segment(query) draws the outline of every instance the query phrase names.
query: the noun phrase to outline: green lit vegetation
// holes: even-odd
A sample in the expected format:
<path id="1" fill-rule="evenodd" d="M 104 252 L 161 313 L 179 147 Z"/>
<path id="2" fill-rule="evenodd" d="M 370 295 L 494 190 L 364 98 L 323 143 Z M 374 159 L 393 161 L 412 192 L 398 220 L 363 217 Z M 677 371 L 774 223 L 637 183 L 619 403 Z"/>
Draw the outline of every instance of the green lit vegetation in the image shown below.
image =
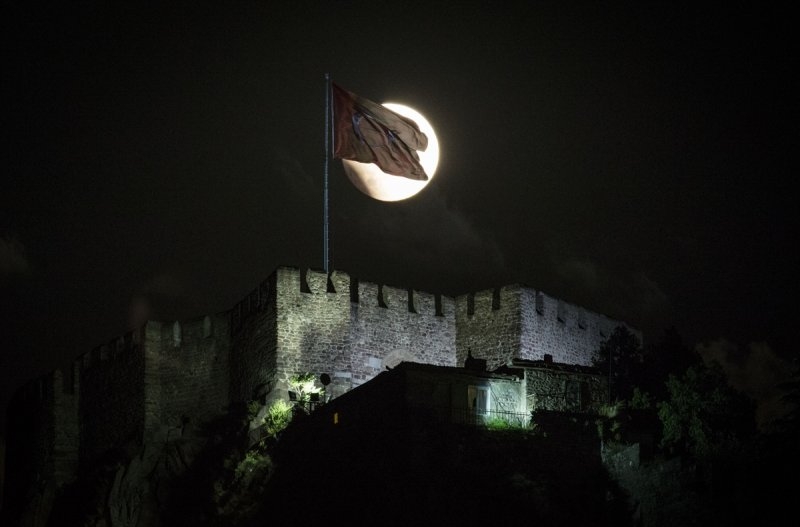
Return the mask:
<path id="1" fill-rule="evenodd" d="M 527 428 L 520 423 L 503 417 L 493 416 L 494 417 L 489 417 L 484 420 L 484 424 L 488 430 L 522 430 Z"/>
<path id="2" fill-rule="evenodd" d="M 289 381 L 290 389 L 297 394 L 297 401 L 303 403 L 310 401 L 314 395 L 318 395 L 323 392 L 323 388 L 316 386 L 315 382 L 316 378 L 314 374 L 309 372 L 294 375 Z"/>
<path id="3" fill-rule="evenodd" d="M 663 425 L 662 447 L 675 452 L 689 455 L 696 459 L 701 460 L 738 448 L 737 444 L 756 430 L 753 417 L 754 405 L 745 395 L 732 389 L 727 383 L 721 369 L 714 363 L 708 366 L 702 365 L 691 366 L 681 377 L 671 375 L 666 382 L 669 393 L 669 398 L 658 404 L 658 415 Z"/>
<path id="4" fill-rule="evenodd" d="M 287 427 L 291 420 L 292 416 L 292 406 L 286 401 L 279 399 L 272 404 L 268 409 L 263 419 L 263 424 L 269 437 L 275 437 Z"/>
<path id="5" fill-rule="evenodd" d="M 232 449 L 224 459 L 222 474 L 212 483 L 213 491 L 212 496 L 217 518 L 235 525 L 252 515 L 259 506 L 267 485 L 274 471 L 271 450 L 281 433 L 291 422 L 293 415 L 293 405 L 282 399 L 277 399 L 266 408 L 257 401 L 253 401 L 248 405 L 244 428 L 249 430 L 254 422 L 259 426 L 253 428 L 261 432 L 260 439 L 246 449 Z"/>
<path id="6" fill-rule="evenodd" d="M 626 406 L 625 401 L 616 401 L 613 403 L 601 405 L 598 410 L 598 417 L 595 421 L 600 439 L 604 441 L 620 441 L 622 438 L 622 427 L 623 423 L 621 419 L 621 412 Z"/>

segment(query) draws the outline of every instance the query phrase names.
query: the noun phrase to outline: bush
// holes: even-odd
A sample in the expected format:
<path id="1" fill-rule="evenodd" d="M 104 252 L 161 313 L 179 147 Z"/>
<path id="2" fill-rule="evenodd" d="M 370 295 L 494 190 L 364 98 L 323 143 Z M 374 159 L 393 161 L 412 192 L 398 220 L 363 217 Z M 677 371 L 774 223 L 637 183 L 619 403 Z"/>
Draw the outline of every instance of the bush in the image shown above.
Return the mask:
<path id="1" fill-rule="evenodd" d="M 275 437 L 287 427 L 292 417 L 292 405 L 282 399 L 278 399 L 268 409 L 266 414 L 263 419 L 263 423 L 266 429 L 268 436 Z"/>

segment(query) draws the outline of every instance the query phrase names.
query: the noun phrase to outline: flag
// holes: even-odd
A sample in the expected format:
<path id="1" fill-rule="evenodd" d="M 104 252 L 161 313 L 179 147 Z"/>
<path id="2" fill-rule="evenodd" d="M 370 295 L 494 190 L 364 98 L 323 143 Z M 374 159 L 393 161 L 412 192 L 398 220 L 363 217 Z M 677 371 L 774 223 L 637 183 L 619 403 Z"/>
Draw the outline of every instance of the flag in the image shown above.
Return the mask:
<path id="1" fill-rule="evenodd" d="M 406 178 L 425 181 L 428 177 L 420 163 L 417 151 L 426 151 L 428 139 L 413 120 L 400 115 L 379 104 L 359 96 L 340 87 L 332 82 L 334 139 L 334 158 L 353 160 L 365 163 L 374 163 L 385 173 Z"/>

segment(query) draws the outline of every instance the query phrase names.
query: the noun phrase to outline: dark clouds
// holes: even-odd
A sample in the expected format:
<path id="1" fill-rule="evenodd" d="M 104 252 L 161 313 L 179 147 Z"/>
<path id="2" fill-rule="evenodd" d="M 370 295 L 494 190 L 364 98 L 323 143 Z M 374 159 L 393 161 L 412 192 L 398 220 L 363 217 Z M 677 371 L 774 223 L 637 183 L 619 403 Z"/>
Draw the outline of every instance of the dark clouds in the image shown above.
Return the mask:
<path id="1" fill-rule="evenodd" d="M 559 287 L 571 298 L 583 305 L 590 305 L 607 315 L 620 318 L 643 331 L 649 340 L 653 341 L 660 337 L 664 320 L 669 318 L 672 308 L 671 301 L 660 285 L 644 271 L 634 269 L 611 269 L 603 267 L 587 259 L 571 258 L 553 264 L 557 274 Z"/>
<path id="2" fill-rule="evenodd" d="M 730 385 L 752 397 L 757 402 L 756 419 L 759 425 L 766 425 L 772 420 L 783 415 L 789 407 L 782 399 L 786 392 L 780 388 L 781 384 L 789 381 L 798 365 L 778 356 L 765 342 L 753 342 L 743 349 L 731 342 L 724 339 L 719 339 L 714 341 L 699 343 L 696 350 L 707 363 L 716 362 L 722 367 Z"/>

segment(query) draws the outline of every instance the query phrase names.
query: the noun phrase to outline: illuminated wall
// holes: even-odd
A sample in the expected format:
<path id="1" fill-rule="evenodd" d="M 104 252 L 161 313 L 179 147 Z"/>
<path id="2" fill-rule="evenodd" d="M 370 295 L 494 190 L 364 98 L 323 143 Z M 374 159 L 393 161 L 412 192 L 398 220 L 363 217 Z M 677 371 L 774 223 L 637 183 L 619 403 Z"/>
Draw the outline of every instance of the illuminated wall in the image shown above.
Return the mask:
<path id="1" fill-rule="evenodd" d="M 452 300 L 445 298 L 440 301 L 441 314 L 437 314 L 437 299 L 431 294 L 366 282 L 359 282 L 342 272 L 332 272 L 329 282 L 327 274 L 311 270 L 304 273 L 295 268 L 281 267 L 276 272 L 277 300 L 277 349 L 276 372 L 277 387 L 282 390 L 287 387 L 286 381 L 298 372 L 328 373 L 333 381 L 328 391 L 336 396 L 369 380 L 382 371 L 403 361 L 408 361 L 451 366 L 455 365 L 454 341 L 455 329 Z"/>
<path id="2" fill-rule="evenodd" d="M 551 355 L 554 362 L 590 366 L 596 352 L 601 344 L 621 322 L 608 317 L 562 301 L 528 287 L 511 285 L 495 289 L 481 291 L 456 297 L 457 363 L 462 366 L 470 349 L 474 358 L 487 359 L 487 368 L 491 370 L 508 363 L 513 359 L 542 360 L 545 354 Z M 641 332 L 629 327 L 634 334 L 641 340 Z"/>
<path id="3" fill-rule="evenodd" d="M 111 449 L 172 437 L 201 422 L 225 413 L 231 405 L 287 397 L 287 381 L 298 372 L 327 373 L 332 380 L 327 392 L 335 398 L 405 361 L 440 366 L 463 366 L 469 350 L 476 359 L 485 359 L 490 371 L 515 359 L 540 360 L 548 353 L 556 363 L 590 365 L 594 352 L 620 322 L 516 284 L 463 295 L 454 298 L 382 284 L 362 282 L 340 271 L 327 273 L 281 266 L 230 310 L 186 321 L 149 321 L 141 328 L 109 342 L 79 357 L 72 366 L 30 382 L 11 405 L 8 427 L 25 435 L 23 442 L 9 437 L 9 460 L 19 452 L 35 452 L 30 459 L 8 464 L 10 472 L 34 473 L 61 483 L 70 479 L 80 459 L 91 459 Z"/>

